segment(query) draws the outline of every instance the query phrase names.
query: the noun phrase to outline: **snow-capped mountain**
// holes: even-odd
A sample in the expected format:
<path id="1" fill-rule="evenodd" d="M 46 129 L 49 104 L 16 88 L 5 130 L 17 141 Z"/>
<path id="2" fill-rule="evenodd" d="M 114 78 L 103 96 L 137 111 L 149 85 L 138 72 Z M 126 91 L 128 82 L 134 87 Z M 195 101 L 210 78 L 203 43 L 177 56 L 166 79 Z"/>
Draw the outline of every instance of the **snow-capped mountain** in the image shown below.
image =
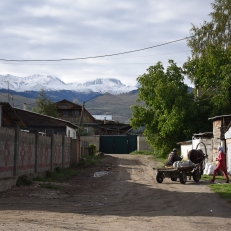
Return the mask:
<path id="1" fill-rule="evenodd" d="M 24 77 L 19 77 L 7 74 L 9 75 L 0 75 L 0 89 L 9 89 L 17 92 L 34 91 L 39 91 L 42 89 L 45 91 L 59 91 L 63 90 L 88 93 L 89 92 L 98 92 L 103 94 L 107 92 L 111 94 L 119 94 L 129 92 L 137 89 L 137 86 L 127 86 L 122 84 L 120 80 L 111 78 L 101 79 L 97 79 L 93 81 L 88 81 L 84 83 L 65 83 L 57 77 L 49 75 L 35 75 Z"/>

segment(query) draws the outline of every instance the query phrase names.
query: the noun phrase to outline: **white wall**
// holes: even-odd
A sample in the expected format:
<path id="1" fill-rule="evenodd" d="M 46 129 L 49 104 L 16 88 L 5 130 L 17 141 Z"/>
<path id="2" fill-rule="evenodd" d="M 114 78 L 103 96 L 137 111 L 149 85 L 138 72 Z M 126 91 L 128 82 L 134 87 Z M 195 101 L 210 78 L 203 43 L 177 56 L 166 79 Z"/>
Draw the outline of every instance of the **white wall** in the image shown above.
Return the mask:
<path id="1" fill-rule="evenodd" d="M 191 149 L 192 151 L 192 143 L 188 144 L 182 144 L 181 147 L 181 156 L 183 156 L 183 160 L 188 160 L 187 154 Z"/>
<path id="2" fill-rule="evenodd" d="M 231 173 L 231 144 L 228 144 L 227 147 L 228 151 L 227 149 L 227 160 L 226 158 L 227 162 L 227 170 L 230 175 Z"/>
<path id="3" fill-rule="evenodd" d="M 67 126 L 66 129 L 66 134 L 67 136 L 72 138 L 75 139 L 76 139 L 76 129 L 71 128 Z"/>

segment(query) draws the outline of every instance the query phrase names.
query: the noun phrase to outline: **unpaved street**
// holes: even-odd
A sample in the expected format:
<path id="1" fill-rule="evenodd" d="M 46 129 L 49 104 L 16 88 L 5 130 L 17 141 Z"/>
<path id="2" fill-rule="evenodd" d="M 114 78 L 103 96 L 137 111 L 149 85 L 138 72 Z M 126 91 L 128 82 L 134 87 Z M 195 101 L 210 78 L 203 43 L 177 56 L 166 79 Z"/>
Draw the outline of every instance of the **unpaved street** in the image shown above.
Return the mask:
<path id="1" fill-rule="evenodd" d="M 77 176 L 61 184 L 62 190 L 54 190 L 41 188 L 36 184 L 30 187 L 15 187 L 7 192 L 0 193 L 0 231 L 19 230 L 23 231 L 34 230 L 48 230 L 52 231 L 65 230 L 85 230 L 89 231 L 102 230 L 140 230 L 167 230 L 198 231 L 227 230 L 231 230 L 231 204 L 225 200 L 220 198 L 207 187 L 208 182 L 200 182 L 188 181 L 184 186 L 178 182 L 173 182 L 169 179 L 164 179 L 163 184 L 158 184 L 155 179 L 155 170 L 152 168 L 158 165 L 149 156 L 119 155 L 105 155 L 102 162 L 98 165 L 84 170 Z M 106 171 L 109 173 L 99 177 L 94 177 L 94 173 Z"/>

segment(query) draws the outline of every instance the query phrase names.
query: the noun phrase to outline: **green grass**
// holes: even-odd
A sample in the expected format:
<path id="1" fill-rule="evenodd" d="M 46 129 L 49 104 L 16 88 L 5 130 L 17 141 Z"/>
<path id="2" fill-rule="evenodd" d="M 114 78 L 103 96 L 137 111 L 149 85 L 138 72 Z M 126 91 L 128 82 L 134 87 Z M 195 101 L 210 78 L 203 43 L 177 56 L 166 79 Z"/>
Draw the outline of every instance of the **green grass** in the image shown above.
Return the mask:
<path id="1" fill-rule="evenodd" d="M 149 155 L 154 159 L 159 162 L 161 163 L 157 165 L 156 168 L 163 168 L 163 167 L 165 164 L 167 160 L 166 158 L 160 157 L 156 157 L 153 152 L 145 150 L 137 151 L 137 150 L 132 152 L 129 154 L 136 155 Z"/>
<path id="2" fill-rule="evenodd" d="M 218 194 L 221 198 L 228 199 L 228 200 L 231 204 L 231 184 L 212 184 L 208 186 L 212 189 L 211 190 Z"/>
<path id="3" fill-rule="evenodd" d="M 54 171 L 47 171 L 45 177 L 37 176 L 39 177 L 34 178 L 34 181 L 51 182 L 62 182 L 78 174 L 79 171 L 75 169 L 71 168 L 61 168 L 57 167 Z"/>
<path id="4" fill-rule="evenodd" d="M 24 186 L 28 186 L 33 184 L 33 181 L 28 177 L 30 176 L 24 175 L 20 176 L 19 176 L 17 180 L 16 185 L 17 187 Z"/>
<path id="5" fill-rule="evenodd" d="M 61 190 L 61 186 L 49 183 L 40 183 L 40 185 L 39 183 L 40 187 L 45 188 L 59 190 Z"/>
<path id="6" fill-rule="evenodd" d="M 94 156 L 85 156 L 82 158 L 81 159 L 78 165 L 81 167 L 86 167 L 97 164 L 98 163 L 101 161 L 101 157 L 99 156 L 92 155 Z"/>
<path id="7" fill-rule="evenodd" d="M 216 193 L 222 198 L 227 199 L 231 204 L 231 184 L 226 184 L 225 181 L 226 181 L 224 177 L 225 176 L 216 176 L 215 182 L 216 181 L 221 184 L 219 184 L 213 183 L 209 184 L 210 189 Z M 203 180 L 208 180 L 212 179 L 212 176 L 206 175 L 202 175 L 201 178 Z"/>
<path id="8" fill-rule="evenodd" d="M 132 152 L 129 154 L 136 155 L 153 155 L 153 152 L 145 150 L 141 150 L 141 151 L 136 150 Z"/>
<path id="9" fill-rule="evenodd" d="M 203 180 L 211 180 L 212 179 L 212 175 L 202 175 L 201 178 Z M 225 183 L 225 179 L 224 176 L 216 176 L 216 177 L 215 181 L 219 181 L 220 182 L 224 181 Z"/>

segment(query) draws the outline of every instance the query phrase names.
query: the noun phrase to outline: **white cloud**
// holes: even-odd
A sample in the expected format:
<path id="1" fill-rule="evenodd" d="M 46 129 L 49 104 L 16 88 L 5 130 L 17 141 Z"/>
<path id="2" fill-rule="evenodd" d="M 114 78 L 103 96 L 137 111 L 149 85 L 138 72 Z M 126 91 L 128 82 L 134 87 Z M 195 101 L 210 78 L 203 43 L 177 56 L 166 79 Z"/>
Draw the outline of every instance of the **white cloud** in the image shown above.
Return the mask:
<path id="1" fill-rule="evenodd" d="M 198 26 L 208 19 L 208 14 L 212 11 L 211 4 L 212 0 L 154 0 L 119 0 L 115 1 L 105 0 L 94 1 L 90 0 L 23 0 L 17 1 L 9 0 L 0 2 L 0 40 L 1 44 L 0 59 L 55 59 L 88 57 L 123 52 L 156 45 L 179 39 L 188 36 L 192 23 Z M 166 66 L 168 59 L 172 59 L 181 66 L 190 53 L 185 41 L 165 45 L 148 50 L 119 56 L 96 59 L 82 60 L 67 62 L 35 62 L 27 63 L 23 62 L 11 63 L 0 61 L 1 74 L 12 74 L 18 76 L 26 76 L 36 74 L 46 74 L 58 76 L 65 82 L 81 82 L 106 77 L 119 78 L 124 84 L 135 84 L 137 77 L 145 72 L 148 67 L 160 61 Z"/>

